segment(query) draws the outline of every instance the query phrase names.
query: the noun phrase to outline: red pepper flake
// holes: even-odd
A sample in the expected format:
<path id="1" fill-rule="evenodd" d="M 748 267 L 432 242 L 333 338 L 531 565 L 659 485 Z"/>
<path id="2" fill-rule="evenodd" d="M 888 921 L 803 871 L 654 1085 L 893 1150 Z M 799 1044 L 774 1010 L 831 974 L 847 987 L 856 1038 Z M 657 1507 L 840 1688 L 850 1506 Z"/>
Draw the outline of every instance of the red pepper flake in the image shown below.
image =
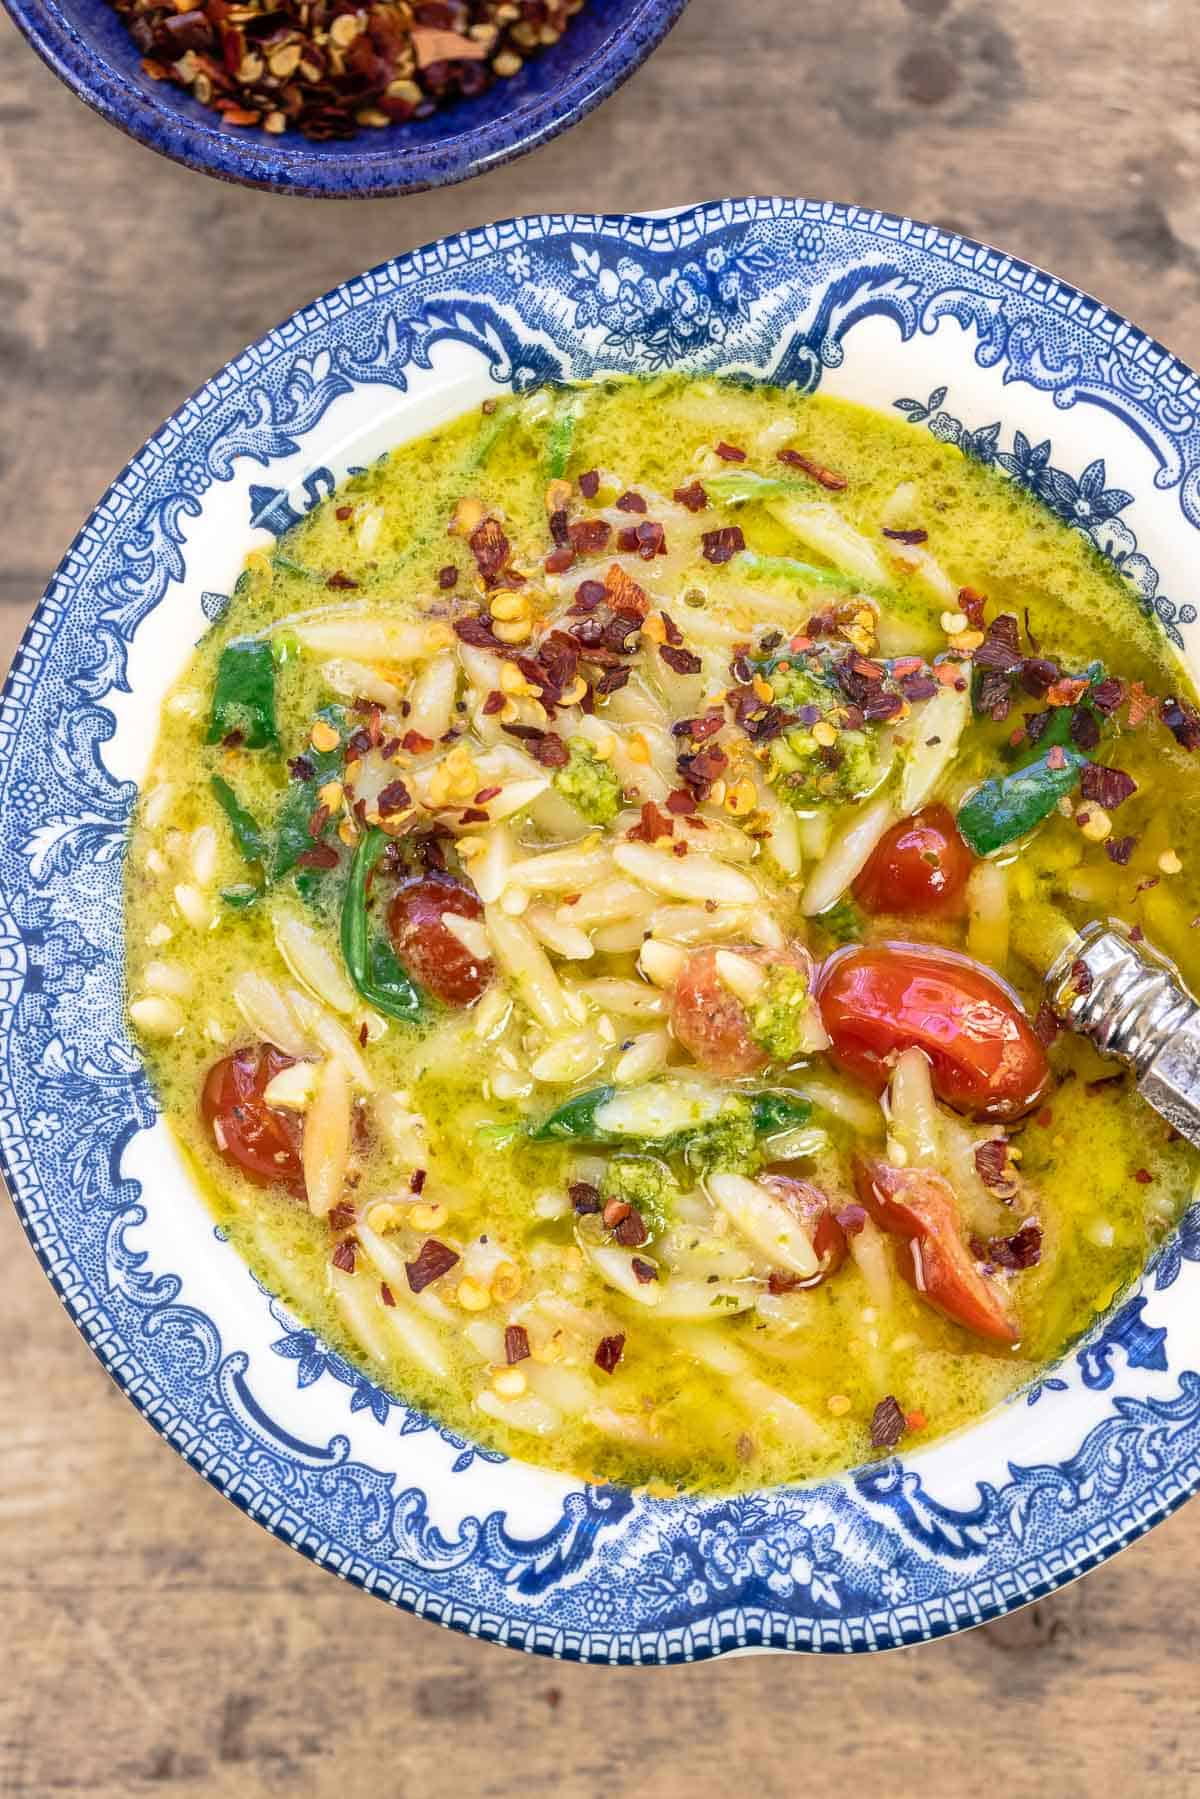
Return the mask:
<path id="1" fill-rule="evenodd" d="M 629 513 L 645 514 L 647 510 L 647 504 L 644 498 L 637 492 L 630 490 L 622 494 L 615 502 L 616 509 Z"/>
<path id="2" fill-rule="evenodd" d="M 575 550 L 568 545 L 551 551 L 545 558 L 543 564 L 544 571 L 548 574 L 556 575 L 565 573 L 573 566 L 575 559 Z"/>
<path id="3" fill-rule="evenodd" d="M 489 801 L 498 796 L 502 790 L 499 785 L 491 785 L 480 789 L 474 797 L 474 804 L 479 806 L 486 805 Z"/>
<path id="4" fill-rule="evenodd" d="M 336 570 L 327 578 L 326 585 L 328 589 L 339 590 L 350 590 L 358 588 L 359 583 L 350 577 L 342 570 Z"/>
<path id="5" fill-rule="evenodd" d="M 602 1216 L 602 1222 L 607 1229 L 612 1230 L 629 1217 L 634 1208 L 627 1202 L 615 1199 L 609 1200 L 604 1206 Z"/>
<path id="6" fill-rule="evenodd" d="M 1185 702 L 1175 697 L 1168 697 L 1161 702 L 1160 717 L 1181 747 L 1190 753 L 1200 746 L 1200 713 Z"/>
<path id="7" fill-rule="evenodd" d="M 338 520 L 343 522 L 352 517 L 354 509 L 352 505 L 343 505 L 335 508 L 335 516 Z"/>
<path id="8" fill-rule="evenodd" d="M 457 1253 L 436 1239 L 429 1238 L 423 1244 L 415 1261 L 405 1263 L 406 1274 L 411 1291 L 417 1295 L 433 1282 L 445 1275 L 460 1259 Z"/>
<path id="9" fill-rule="evenodd" d="M 623 553 L 635 553 L 642 559 L 648 561 L 659 555 L 667 555 L 665 529 L 661 523 L 647 520 L 634 527 L 626 527 L 618 533 L 618 549 Z"/>
<path id="10" fill-rule="evenodd" d="M 505 1327 L 504 1339 L 506 1363 L 510 1366 L 517 1364 L 530 1357 L 531 1352 L 527 1328 L 519 1324 L 511 1324 Z"/>
<path id="11" fill-rule="evenodd" d="M 1091 991 L 1093 984 L 1093 977 L 1091 969 L 1082 958 L 1078 958 L 1071 964 L 1070 975 L 1070 980 L 1076 992 L 1080 995 L 1086 995 Z"/>
<path id="12" fill-rule="evenodd" d="M 906 545 L 919 545 L 925 543 L 928 539 L 928 532 L 923 528 L 901 529 L 893 529 L 884 527 L 882 532 L 882 536 Z"/>
<path id="13" fill-rule="evenodd" d="M 1105 841 L 1105 852 L 1109 860 L 1119 866 L 1126 866 L 1130 860 L 1137 842 L 1137 837 L 1132 834 L 1117 838 L 1110 838 Z"/>
<path id="14" fill-rule="evenodd" d="M 417 1196 L 423 1191 L 427 1178 L 427 1170 L 422 1167 L 414 1170 L 410 1177 L 409 1186 L 412 1193 Z"/>
<path id="15" fill-rule="evenodd" d="M 337 851 L 329 844 L 319 844 L 301 853 L 297 860 L 297 866 L 316 869 L 330 869 L 337 866 L 339 859 Z"/>
<path id="16" fill-rule="evenodd" d="M 360 1026 L 358 1035 L 359 1041 L 361 1047 L 366 1047 L 369 1040 L 369 1027 L 365 1020 Z"/>
<path id="17" fill-rule="evenodd" d="M 1036 1115 L 1035 1122 L 1040 1128 L 1048 1129 L 1052 1123 L 1053 1119 L 1053 1113 L 1050 1107 L 1042 1108 Z"/>
<path id="18" fill-rule="evenodd" d="M 1137 1183 L 1143 1185 L 1147 1185 L 1152 1183 L 1153 1177 L 1149 1171 L 1144 1168 L 1138 1168 L 1134 1173 L 1134 1178 Z"/>
<path id="19" fill-rule="evenodd" d="M 595 1364 L 603 1371 L 610 1374 L 614 1372 L 621 1360 L 626 1339 L 624 1333 L 603 1337 L 597 1347 L 594 1358 Z"/>
<path id="20" fill-rule="evenodd" d="M 777 452 L 778 460 L 788 466 L 799 468 L 804 473 L 830 491 L 841 491 L 846 489 L 848 485 L 847 478 L 830 470 L 794 449 L 788 449 Z"/>
<path id="21" fill-rule="evenodd" d="M 789 1293 L 797 1289 L 801 1284 L 801 1280 L 798 1275 L 777 1270 L 771 1270 L 768 1275 L 768 1290 L 771 1295 L 778 1296 Z"/>
<path id="22" fill-rule="evenodd" d="M 458 569 L 454 564 L 442 566 L 438 573 L 438 585 L 440 589 L 447 591 L 454 588 L 457 583 L 459 574 Z"/>
<path id="23" fill-rule="evenodd" d="M 659 1280 L 659 1270 L 655 1264 L 639 1257 L 632 1257 L 631 1262 L 631 1267 L 637 1281 L 641 1284 L 647 1284 Z"/>
<path id="24" fill-rule="evenodd" d="M 403 781 L 397 780 L 387 784 L 378 795 L 377 806 L 382 819 L 404 812 L 410 808 L 412 803 L 410 793 Z"/>
<path id="25" fill-rule="evenodd" d="M 474 807 L 465 808 L 460 814 L 458 822 L 463 825 L 489 822 L 489 814 L 485 809 Z"/>
<path id="26" fill-rule="evenodd" d="M 506 701 L 503 692 L 497 689 L 489 691 L 483 703 L 482 712 L 485 716 L 493 716 L 503 710 Z"/>
<path id="27" fill-rule="evenodd" d="M 426 752 L 434 747 L 434 740 L 410 728 L 404 735 L 402 739 L 402 748 L 411 755 Z"/>
<path id="28" fill-rule="evenodd" d="M 909 1432 L 919 1432 L 927 1427 L 928 1420 L 923 1411 L 916 1409 L 905 1414 L 905 1421 Z"/>
<path id="29" fill-rule="evenodd" d="M 541 766 L 551 768 L 565 767 L 569 762 L 571 754 L 566 744 L 560 736 L 553 732 L 546 732 L 535 742 L 531 742 L 529 746 L 531 753 Z"/>
<path id="30" fill-rule="evenodd" d="M 629 841 L 651 844 L 661 837 L 671 837 L 673 833 L 673 822 L 670 816 L 666 815 L 651 801 L 645 801 L 641 808 L 640 822 L 630 828 L 626 834 Z"/>
<path id="31" fill-rule="evenodd" d="M 734 525 L 702 533 L 702 556 L 712 564 L 718 566 L 728 562 L 734 555 L 745 548 L 745 539 L 741 527 Z"/>
<path id="32" fill-rule="evenodd" d="M 573 1182 L 568 1188 L 568 1195 L 574 1212 L 579 1216 L 600 1213 L 602 1205 L 599 1189 L 589 1182 Z"/>
<path id="33" fill-rule="evenodd" d="M 964 586 L 958 592 L 958 608 L 965 614 L 972 630 L 984 630 L 984 609 L 986 605 L 986 597 L 970 587 Z"/>
<path id="34" fill-rule="evenodd" d="M 673 495 L 674 500 L 694 514 L 707 508 L 708 500 L 706 491 L 698 480 L 693 480 L 689 485 L 675 489 Z"/>
<path id="35" fill-rule="evenodd" d="M 493 586 L 497 583 L 510 558 L 511 545 L 498 519 L 488 514 L 471 532 L 468 541 L 480 574 L 486 586 Z"/>
<path id="36" fill-rule="evenodd" d="M 994 1269 L 1020 1271 L 1036 1265 L 1040 1262 L 1043 1237 L 1041 1226 L 1035 1220 L 1029 1220 L 1012 1236 L 999 1236 L 983 1239 L 972 1237 L 970 1241 L 971 1252 L 978 1261 Z"/>
<path id="37" fill-rule="evenodd" d="M 579 554 L 595 554 L 604 550 L 611 536 L 611 527 L 606 520 L 593 518 L 575 522 L 568 526 L 568 535 L 572 547 Z"/>
<path id="38" fill-rule="evenodd" d="M 906 1434 L 907 1424 L 905 1415 L 894 1396 L 888 1395 L 875 1406 L 872 1416 L 870 1430 L 871 1445 L 876 1448 L 893 1447 Z"/>
<path id="39" fill-rule="evenodd" d="M 593 469 L 581 473 L 578 479 L 578 484 L 581 494 L 588 499 L 594 498 L 599 489 L 600 481 L 599 470 Z"/>
<path id="40" fill-rule="evenodd" d="M 670 791 L 665 802 L 668 812 L 677 815 L 684 815 L 696 812 L 697 804 L 695 796 L 687 790 L 681 788 Z"/>
<path id="41" fill-rule="evenodd" d="M 835 1215 L 835 1220 L 845 1234 L 853 1236 L 861 1233 L 867 1221 L 867 1212 L 861 1205 L 851 1204 L 838 1211 Z"/>
<path id="42" fill-rule="evenodd" d="M 380 1297 L 385 1307 L 394 1308 L 396 1304 L 395 1298 L 391 1288 L 386 1281 L 380 1283 Z"/>
<path id="43" fill-rule="evenodd" d="M 601 595 L 615 612 L 628 615 L 639 620 L 645 617 L 650 607 L 649 596 L 636 580 L 617 563 L 613 563 L 606 573 Z"/>
<path id="44" fill-rule="evenodd" d="M 716 453 L 722 460 L 737 463 L 746 462 L 746 452 L 742 449 L 732 445 L 722 440 L 716 446 Z"/>
<path id="45" fill-rule="evenodd" d="M 1140 925 L 1134 925 L 1131 929 L 1129 934 L 1131 942 L 1138 943 L 1144 941 L 1144 933 Z"/>
<path id="46" fill-rule="evenodd" d="M 680 675 L 688 675 L 700 672 L 703 665 L 700 657 L 689 651 L 665 643 L 658 646 L 659 657 L 673 670 Z"/>
<path id="47" fill-rule="evenodd" d="M 351 1237 L 341 1240 L 336 1246 L 331 1257 L 333 1266 L 346 1273 L 353 1273 L 356 1265 L 355 1242 Z"/>
<path id="48" fill-rule="evenodd" d="M 331 815 L 329 806 L 323 804 L 318 806 L 310 816 L 307 825 L 308 835 L 314 840 L 319 839 L 327 824 Z"/>
<path id="49" fill-rule="evenodd" d="M 640 1213 L 636 1208 L 630 1206 L 628 1215 L 618 1223 L 613 1233 L 616 1241 L 625 1247 L 635 1248 L 648 1240 L 649 1233 Z"/>
<path id="50" fill-rule="evenodd" d="M 1127 719 L 1130 729 L 1137 729 L 1153 712 L 1157 703 L 1153 694 L 1140 681 L 1134 681 L 1129 688 Z"/>
<path id="51" fill-rule="evenodd" d="M 984 1185 L 999 1193 L 1014 1190 L 1015 1184 L 1012 1179 L 1009 1161 L 1009 1144 L 1003 1137 L 985 1140 L 975 1146 L 973 1157 L 977 1174 Z"/>
<path id="52" fill-rule="evenodd" d="M 345 1230 L 355 1222 L 356 1216 L 355 1208 L 349 1202 L 343 1201 L 335 1205 L 327 1216 L 327 1223 L 330 1229 L 336 1231 Z"/>

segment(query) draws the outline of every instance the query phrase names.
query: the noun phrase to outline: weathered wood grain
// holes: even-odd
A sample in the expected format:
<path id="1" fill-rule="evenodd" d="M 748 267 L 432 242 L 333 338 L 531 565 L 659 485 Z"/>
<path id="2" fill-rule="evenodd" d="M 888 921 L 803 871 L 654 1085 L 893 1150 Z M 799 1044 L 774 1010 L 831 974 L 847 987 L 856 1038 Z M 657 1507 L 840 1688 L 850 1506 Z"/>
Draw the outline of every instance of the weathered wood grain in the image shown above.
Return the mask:
<path id="1" fill-rule="evenodd" d="M 769 1798 L 879 1791 L 951 1799 L 986 1787 L 1011 1799 L 1184 1799 L 1200 1790 L 1194 1692 L 1200 1509 L 1188 1509 L 1117 1561 L 1043 1605 L 948 1644 L 852 1664 L 755 1658 L 660 1674 L 585 1670 L 531 1661 L 422 1626 L 331 1580 L 254 1528 L 157 1443 L 92 1360 L 53 1298 L 6 1208 L 0 1228 L 0 1792 L 31 1799 L 72 1792 L 108 1799 L 154 1793 L 463 1799 L 543 1790 L 563 1799 L 705 1799 L 741 1789 Z M 4 429 L 0 434 L 0 654 L 6 655 L 52 566 L 109 477 L 185 394 L 248 340 L 336 280 L 439 233 L 530 209 L 643 209 L 730 192 L 801 192 L 913 212 L 1007 246 L 1110 300 L 1194 362 L 1200 358 L 1200 26 L 1191 0 L 1091 0 L 1087 7 L 973 0 L 697 0 L 650 65 L 582 127 L 524 161 L 457 190 L 357 205 L 281 200 L 214 184 L 154 158 L 77 105 L 5 26 L 0 37 L 0 336 Z"/>

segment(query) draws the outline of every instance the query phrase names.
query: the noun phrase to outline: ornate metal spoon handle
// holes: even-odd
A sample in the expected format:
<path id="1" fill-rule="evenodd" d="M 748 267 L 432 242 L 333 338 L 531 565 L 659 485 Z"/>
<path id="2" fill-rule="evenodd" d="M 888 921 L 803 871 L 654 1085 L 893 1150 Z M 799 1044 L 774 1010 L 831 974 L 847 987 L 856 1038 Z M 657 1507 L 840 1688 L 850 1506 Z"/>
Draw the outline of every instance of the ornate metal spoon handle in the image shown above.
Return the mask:
<path id="1" fill-rule="evenodd" d="M 1182 985 L 1172 966 L 1146 943 L 1134 942 L 1121 926 L 1089 924 L 1054 962 L 1045 978 L 1051 1005 L 1072 1029 L 1087 1037 L 1100 1052 L 1123 1061 L 1135 1071 L 1140 1095 L 1190 1142 L 1200 1146 L 1200 1005 Z"/>

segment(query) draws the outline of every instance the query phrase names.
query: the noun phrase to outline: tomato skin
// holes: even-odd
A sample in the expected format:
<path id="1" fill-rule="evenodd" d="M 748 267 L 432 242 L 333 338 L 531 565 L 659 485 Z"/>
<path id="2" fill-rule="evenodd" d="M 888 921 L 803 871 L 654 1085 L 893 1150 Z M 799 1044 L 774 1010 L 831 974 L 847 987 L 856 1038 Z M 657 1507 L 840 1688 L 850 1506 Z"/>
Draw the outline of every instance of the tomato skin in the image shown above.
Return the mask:
<path id="1" fill-rule="evenodd" d="M 413 981 L 436 999 L 458 1009 L 473 1005 L 487 988 L 495 974 L 493 961 L 476 959 L 441 921 L 444 912 L 475 921 L 483 918 L 483 906 L 474 890 L 447 873 L 428 872 L 403 882 L 388 906 L 387 925 L 395 952 Z"/>
<path id="2" fill-rule="evenodd" d="M 945 805 L 935 804 L 896 824 L 883 836 L 852 886 L 853 899 L 868 913 L 900 913 L 952 917 L 963 910 L 965 887 L 976 860 L 959 834 L 952 814 Z"/>
<path id="3" fill-rule="evenodd" d="M 768 1057 L 751 1036 L 746 1010 L 739 999 L 724 985 L 717 972 L 716 949 L 709 947 L 691 952 L 672 992 L 671 1022 L 676 1037 L 699 1066 L 725 1079 L 756 1073 L 766 1066 Z M 732 946 L 741 954 L 759 956 L 738 946 Z"/>
<path id="4" fill-rule="evenodd" d="M 832 1201 L 821 1189 L 808 1182 L 787 1173 L 788 1164 L 782 1163 L 769 1166 L 757 1179 L 792 1212 L 808 1233 L 821 1266 L 819 1274 L 801 1285 L 811 1287 L 835 1274 L 844 1262 L 847 1252 L 846 1236 L 834 1213 Z"/>
<path id="5" fill-rule="evenodd" d="M 1017 1342 L 1020 1334 L 1000 1286 L 981 1272 L 963 1240 L 956 1196 L 944 1177 L 929 1169 L 896 1167 L 886 1162 L 856 1158 L 855 1181 L 861 1202 L 881 1230 L 910 1243 L 911 1255 L 900 1257 L 901 1270 L 914 1289 L 933 1307 L 974 1334 L 1008 1347 Z"/>
<path id="6" fill-rule="evenodd" d="M 296 1061 L 268 1042 L 237 1050 L 210 1068 L 201 1094 L 201 1114 L 213 1132 L 213 1140 L 219 1154 L 258 1186 L 282 1185 L 297 1198 L 306 1198 L 301 1155 L 302 1123 L 297 1115 L 270 1107 L 263 1100 L 264 1090 L 273 1078 Z"/>
<path id="7" fill-rule="evenodd" d="M 837 951 L 823 965 L 816 992 L 834 1058 L 842 1068 L 881 1092 L 889 1077 L 889 1059 L 907 1047 L 920 1047 L 930 1059 L 934 1091 L 951 1107 L 972 1116 L 1003 1121 L 1019 1118 L 1039 1103 L 1051 1076 L 1044 1049 L 1014 993 L 985 967 L 960 954 L 926 945 L 892 942 Z"/>

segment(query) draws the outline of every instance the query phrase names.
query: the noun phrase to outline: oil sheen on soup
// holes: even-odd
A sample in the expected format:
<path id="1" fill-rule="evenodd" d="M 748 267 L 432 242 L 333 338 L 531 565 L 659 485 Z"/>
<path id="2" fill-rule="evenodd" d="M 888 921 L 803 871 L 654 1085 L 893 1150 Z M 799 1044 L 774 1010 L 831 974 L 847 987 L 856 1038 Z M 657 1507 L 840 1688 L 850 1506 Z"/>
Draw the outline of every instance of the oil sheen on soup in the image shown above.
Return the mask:
<path id="1" fill-rule="evenodd" d="M 1195 869 L 1200 725 L 1187 678 L 1110 564 L 1021 488 L 901 422 L 831 399 L 678 377 L 508 396 L 380 459 L 247 562 L 228 607 L 167 697 L 127 861 L 130 1010 L 168 1119 L 205 1197 L 254 1272 L 310 1325 L 386 1387 L 471 1438 L 578 1475 L 677 1489 L 731 1489 L 818 1476 L 960 1428 L 1018 1389 L 1080 1336 L 1135 1276 L 1191 1195 L 1196 1161 L 1112 1065 L 1060 1028 L 1041 992 L 1044 970 L 1085 920 L 1122 919 L 1200 981 Z"/>

